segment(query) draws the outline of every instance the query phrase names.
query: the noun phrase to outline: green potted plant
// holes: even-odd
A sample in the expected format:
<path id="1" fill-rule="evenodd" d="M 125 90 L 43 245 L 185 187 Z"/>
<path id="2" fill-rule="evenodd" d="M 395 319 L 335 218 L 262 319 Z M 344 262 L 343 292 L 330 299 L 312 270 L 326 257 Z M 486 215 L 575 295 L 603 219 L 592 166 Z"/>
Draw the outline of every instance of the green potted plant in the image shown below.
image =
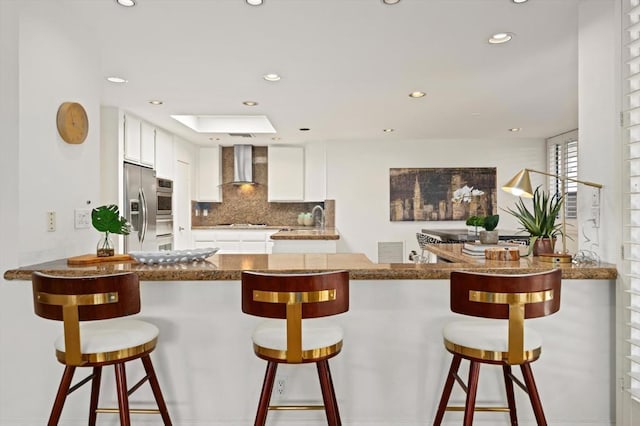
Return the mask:
<path id="1" fill-rule="evenodd" d="M 530 242 L 529 253 L 533 252 L 534 256 L 543 253 L 553 253 L 556 239 L 558 235 L 562 235 L 561 224 L 555 223 L 563 205 L 564 197 L 558 194 L 548 195 L 539 185 L 535 190 L 533 196 L 531 209 L 527 208 L 522 199 L 517 200 L 515 209 L 507 208 L 506 211 L 515 217 L 520 223 L 522 229 L 530 234 Z"/>
<path id="2" fill-rule="evenodd" d="M 484 244 L 497 244 L 499 238 L 498 231 L 496 230 L 499 220 L 499 215 L 495 214 L 496 215 L 482 216 L 471 216 L 466 220 L 466 225 L 476 227 L 476 235 L 478 235 L 481 243 Z M 477 232 L 478 227 L 484 228 L 484 231 Z"/>
<path id="3" fill-rule="evenodd" d="M 124 217 L 120 216 L 118 206 L 112 204 L 98 207 L 92 210 L 91 216 L 93 227 L 100 232 L 104 233 L 97 246 L 97 256 L 102 257 L 113 256 L 115 253 L 113 242 L 110 237 L 110 234 L 115 234 L 128 235 L 130 232 L 130 225 Z"/>

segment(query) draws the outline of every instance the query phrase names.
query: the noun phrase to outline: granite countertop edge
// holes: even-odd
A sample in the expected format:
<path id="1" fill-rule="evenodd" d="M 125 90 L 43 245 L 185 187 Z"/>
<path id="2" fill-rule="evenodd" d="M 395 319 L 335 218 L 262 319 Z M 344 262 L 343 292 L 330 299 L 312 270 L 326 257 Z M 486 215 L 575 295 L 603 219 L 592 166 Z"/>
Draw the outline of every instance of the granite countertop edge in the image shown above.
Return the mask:
<path id="1" fill-rule="evenodd" d="M 132 261 L 107 263 L 80 267 L 68 266 L 65 259 L 9 270 L 4 273 L 5 280 L 17 280 L 30 281 L 32 272 L 37 271 L 53 275 L 73 277 L 104 275 L 112 273 L 133 272 L 137 273 L 142 281 L 220 281 L 239 280 L 243 270 L 272 273 L 299 273 L 322 272 L 333 270 L 348 270 L 352 280 L 423 280 L 448 279 L 452 270 L 467 270 L 488 273 L 511 273 L 518 274 L 539 272 L 555 268 L 556 264 L 531 261 L 524 262 L 494 261 L 487 263 L 446 263 L 424 264 L 402 263 L 381 264 L 373 263 L 362 254 L 301 254 L 283 258 L 288 255 L 215 255 L 205 261 L 188 264 L 144 265 Z M 615 265 L 606 264 L 583 266 L 569 264 L 559 266 L 564 279 L 582 279 L 615 280 L 618 274 Z"/>

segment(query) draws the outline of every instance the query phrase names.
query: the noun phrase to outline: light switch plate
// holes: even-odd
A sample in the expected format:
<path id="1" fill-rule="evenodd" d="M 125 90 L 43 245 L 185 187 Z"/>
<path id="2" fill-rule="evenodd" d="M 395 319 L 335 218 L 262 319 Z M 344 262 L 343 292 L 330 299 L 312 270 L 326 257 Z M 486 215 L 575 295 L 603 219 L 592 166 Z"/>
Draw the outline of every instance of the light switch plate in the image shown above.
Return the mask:
<path id="1" fill-rule="evenodd" d="M 91 224 L 91 214 L 90 210 L 84 209 L 76 209 L 74 212 L 74 223 L 75 229 L 80 229 L 89 228 Z"/>

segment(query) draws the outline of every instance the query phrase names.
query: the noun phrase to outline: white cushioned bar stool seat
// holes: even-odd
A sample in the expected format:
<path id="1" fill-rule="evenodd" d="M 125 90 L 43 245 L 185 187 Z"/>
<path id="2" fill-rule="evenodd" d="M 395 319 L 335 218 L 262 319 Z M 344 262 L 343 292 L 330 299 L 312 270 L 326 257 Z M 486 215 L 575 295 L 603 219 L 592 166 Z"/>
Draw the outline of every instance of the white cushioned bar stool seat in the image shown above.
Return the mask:
<path id="1" fill-rule="evenodd" d="M 472 357 L 488 360 L 498 361 L 507 360 L 509 351 L 508 345 L 509 337 L 508 323 L 502 320 L 484 319 L 470 321 L 457 321 L 449 323 L 442 330 L 445 346 L 449 351 Z M 524 344 L 525 358 L 529 360 L 535 359 L 540 355 L 542 344 L 542 336 L 532 328 L 525 326 L 524 331 Z"/>
<path id="2" fill-rule="evenodd" d="M 99 359 L 103 361 L 110 360 L 114 361 L 148 351 L 154 347 L 160 330 L 154 325 L 144 321 L 132 319 L 114 319 L 110 320 L 85 322 L 80 324 L 80 351 L 84 360 L 94 362 Z M 65 338 L 64 334 L 57 338 L 54 345 L 60 362 L 64 362 L 65 346 Z"/>
<path id="3" fill-rule="evenodd" d="M 342 346 L 343 332 L 342 327 L 332 321 L 321 318 L 307 319 L 302 320 L 302 362 L 309 360 L 313 360 L 321 356 L 320 353 L 328 354 L 334 352 L 338 352 Z M 255 328 L 252 337 L 255 351 L 260 354 L 268 354 L 279 359 L 286 360 L 287 341 L 287 327 L 286 320 L 271 319 L 262 322 Z"/>

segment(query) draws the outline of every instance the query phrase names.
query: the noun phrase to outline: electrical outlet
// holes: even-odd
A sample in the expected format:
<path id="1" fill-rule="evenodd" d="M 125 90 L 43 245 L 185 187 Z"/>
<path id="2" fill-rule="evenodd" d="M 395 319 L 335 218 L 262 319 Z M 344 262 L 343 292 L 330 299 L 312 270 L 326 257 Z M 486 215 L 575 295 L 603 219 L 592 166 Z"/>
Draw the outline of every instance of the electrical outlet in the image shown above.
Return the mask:
<path id="1" fill-rule="evenodd" d="M 47 231 L 50 232 L 54 232 L 56 229 L 56 215 L 55 211 L 48 211 L 47 214 Z"/>
<path id="2" fill-rule="evenodd" d="M 74 212 L 74 223 L 75 229 L 80 229 L 89 228 L 91 224 L 91 214 L 90 210 L 84 209 L 76 209 Z"/>
<path id="3" fill-rule="evenodd" d="M 280 378 L 276 378 L 276 391 L 278 395 L 282 395 L 285 393 L 286 387 L 286 377 L 278 377 Z"/>

